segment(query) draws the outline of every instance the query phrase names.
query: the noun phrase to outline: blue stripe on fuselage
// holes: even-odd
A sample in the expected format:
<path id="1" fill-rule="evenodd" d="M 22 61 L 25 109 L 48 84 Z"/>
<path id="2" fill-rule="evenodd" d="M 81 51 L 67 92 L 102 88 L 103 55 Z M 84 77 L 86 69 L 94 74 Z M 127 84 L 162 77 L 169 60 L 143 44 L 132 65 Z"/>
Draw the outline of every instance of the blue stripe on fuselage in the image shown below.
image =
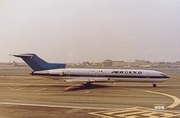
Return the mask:
<path id="1" fill-rule="evenodd" d="M 99 77 L 103 78 L 101 77 L 110 78 L 170 78 L 166 76 L 147 76 L 139 75 L 135 76 L 131 75 L 95 75 L 97 74 L 93 75 L 81 74 L 66 74 L 62 75 L 58 74 L 48 74 L 44 73 L 46 74 L 39 73 L 35 73 L 31 75 L 37 75 L 50 76 L 54 76 L 69 77 Z"/>

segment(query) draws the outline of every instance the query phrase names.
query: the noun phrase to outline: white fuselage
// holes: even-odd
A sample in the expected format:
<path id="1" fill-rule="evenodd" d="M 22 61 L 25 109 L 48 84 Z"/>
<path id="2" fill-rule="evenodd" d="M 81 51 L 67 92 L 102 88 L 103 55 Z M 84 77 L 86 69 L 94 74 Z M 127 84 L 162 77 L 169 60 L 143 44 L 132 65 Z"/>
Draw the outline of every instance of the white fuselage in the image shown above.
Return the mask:
<path id="1" fill-rule="evenodd" d="M 32 72 L 32 75 L 36 75 L 51 76 L 55 76 L 72 78 L 76 78 L 78 79 L 65 80 L 68 82 L 72 81 L 91 82 L 105 82 L 109 81 L 127 82 L 149 82 L 153 83 L 162 82 L 168 80 L 169 77 L 164 74 L 164 73 L 158 71 L 150 70 L 146 70 L 120 69 L 93 69 L 75 68 L 64 68 L 60 69 L 53 69 L 49 70 L 37 71 Z"/>

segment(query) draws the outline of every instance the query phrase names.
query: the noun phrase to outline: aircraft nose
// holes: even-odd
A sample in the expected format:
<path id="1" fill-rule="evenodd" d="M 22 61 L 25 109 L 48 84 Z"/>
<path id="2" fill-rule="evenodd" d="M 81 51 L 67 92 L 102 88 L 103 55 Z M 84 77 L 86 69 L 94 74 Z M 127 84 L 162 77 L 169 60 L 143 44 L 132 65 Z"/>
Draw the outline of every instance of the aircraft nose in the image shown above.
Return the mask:
<path id="1" fill-rule="evenodd" d="M 162 78 L 170 78 L 170 77 L 163 73 L 160 74 L 164 77 Z"/>
<path id="2" fill-rule="evenodd" d="M 170 78 L 170 77 L 164 74 L 163 77 L 166 78 Z"/>
<path id="3" fill-rule="evenodd" d="M 165 75 L 166 78 L 171 78 L 169 76 Z"/>

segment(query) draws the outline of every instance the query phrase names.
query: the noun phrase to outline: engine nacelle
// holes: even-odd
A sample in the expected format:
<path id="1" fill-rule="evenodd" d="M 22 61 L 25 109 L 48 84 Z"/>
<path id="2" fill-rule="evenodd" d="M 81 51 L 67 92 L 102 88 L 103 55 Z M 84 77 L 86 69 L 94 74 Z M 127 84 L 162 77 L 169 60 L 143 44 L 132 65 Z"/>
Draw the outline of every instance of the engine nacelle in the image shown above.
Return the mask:
<path id="1" fill-rule="evenodd" d="M 45 70 L 41 71 L 34 71 L 29 74 L 32 75 L 42 75 L 51 76 L 49 75 L 58 76 L 63 76 L 64 74 L 64 72 L 62 71 L 57 71 L 59 72 L 55 71 L 48 70 Z"/>

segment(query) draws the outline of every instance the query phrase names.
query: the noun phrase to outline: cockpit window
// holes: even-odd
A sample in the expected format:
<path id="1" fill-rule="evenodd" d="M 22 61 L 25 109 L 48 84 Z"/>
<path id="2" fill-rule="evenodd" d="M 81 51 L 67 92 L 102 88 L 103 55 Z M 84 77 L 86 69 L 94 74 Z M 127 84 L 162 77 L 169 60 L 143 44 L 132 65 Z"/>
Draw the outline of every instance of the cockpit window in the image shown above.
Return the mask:
<path id="1" fill-rule="evenodd" d="M 163 73 L 162 73 L 159 75 L 165 76 L 167 76 Z"/>

